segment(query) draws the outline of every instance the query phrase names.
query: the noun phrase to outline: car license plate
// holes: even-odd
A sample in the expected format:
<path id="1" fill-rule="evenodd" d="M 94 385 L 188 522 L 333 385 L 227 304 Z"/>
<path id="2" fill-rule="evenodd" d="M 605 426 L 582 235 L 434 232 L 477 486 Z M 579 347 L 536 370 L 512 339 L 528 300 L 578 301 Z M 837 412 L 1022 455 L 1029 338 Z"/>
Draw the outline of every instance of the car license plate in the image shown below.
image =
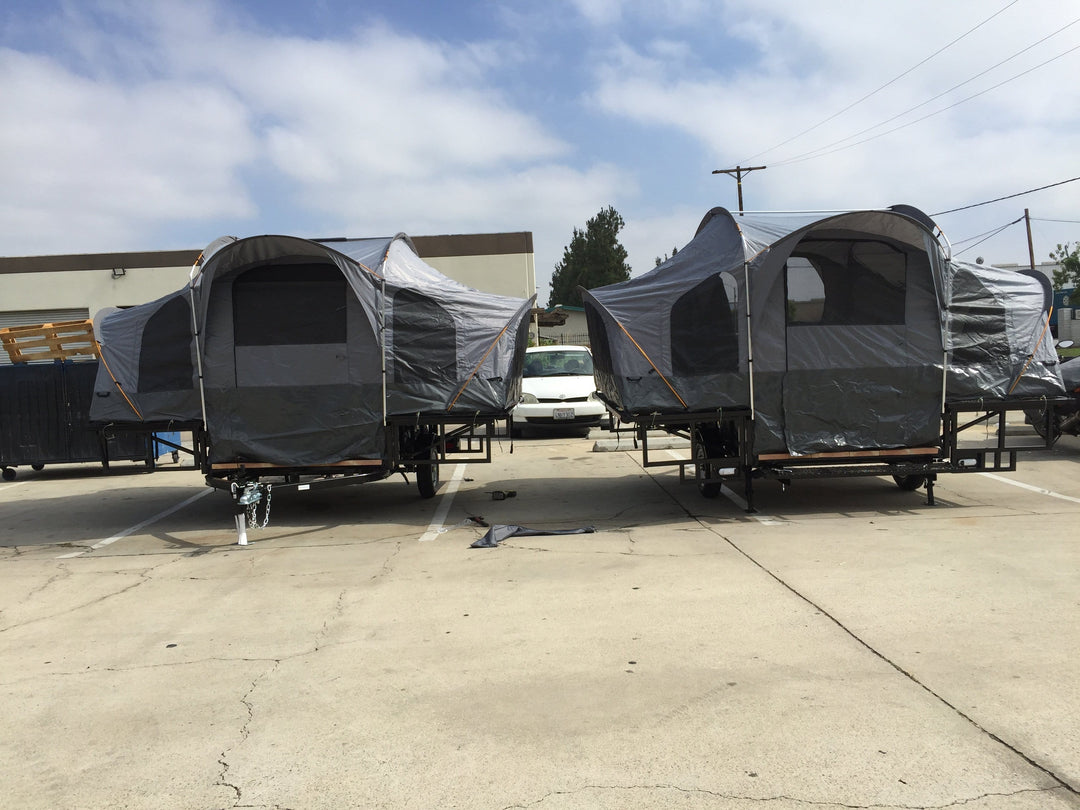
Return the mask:
<path id="1" fill-rule="evenodd" d="M 575 415 L 575 410 L 572 408 L 553 409 L 553 418 L 556 420 L 567 420 L 574 419 Z"/>

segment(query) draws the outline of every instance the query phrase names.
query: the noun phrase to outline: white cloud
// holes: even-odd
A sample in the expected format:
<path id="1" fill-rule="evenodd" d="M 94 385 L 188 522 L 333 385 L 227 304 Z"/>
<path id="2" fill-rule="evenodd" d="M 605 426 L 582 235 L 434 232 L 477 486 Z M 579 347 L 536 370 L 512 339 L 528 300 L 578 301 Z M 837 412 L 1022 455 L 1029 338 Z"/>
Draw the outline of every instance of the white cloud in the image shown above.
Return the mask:
<path id="1" fill-rule="evenodd" d="M 244 113 L 230 96 L 213 88 L 179 82 L 149 81 L 133 88 L 79 76 L 50 60 L 0 49 L 0 86 L 4 87 L 5 112 L 0 128 L 0 220 L 5 253 L 48 252 L 75 246 L 69 241 L 75 233 L 82 249 L 108 250 L 132 245 L 147 224 L 171 218 L 237 216 L 250 215 L 254 207 L 237 173 L 251 159 L 254 146 Z"/>
<path id="2" fill-rule="evenodd" d="M 0 210 L 0 236 L 6 253 L 128 249 L 149 225 L 181 220 L 208 223 L 249 220 L 257 230 L 260 210 L 280 203 L 250 197 L 250 177 L 288 191 L 287 207 L 300 202 L 332 231 L 353 225 L 365 236 L 376 223 L 388 230 L 401 230 L 405 220 L 451 229 L 495 230 L 500 222 L 516 221 L 515 229 L 531 229 L 537 207 L 548 202 L 564 212 L 593 197 L 607 199 L 621 181 L 604 167 L 578 169 L 556 162 L 573 151 L 545 125 L 501 94 L 492 76 L 500 48 L 479 43 L 462 49 L 397 33 L 378 22 L 335 39 L 314 40 L 268 34 L 225 17 L 213 3 L 186 6 L 116 2 L 109 7 L 131 15 L 124 30 L 138 29 L 139 37 L 91 26 L 97 18 L 81 15 L 68 21 L 83 33 L 68 32 L 79 48 L 51 57 L 0 51 L 0 76 L 9 110 L 0 123 L 0 176 L 10 193 Z"/>
<path id="3" fill-rule="evenodd" d="M 623 241 L 638 274 L 689 237 L 708 207 L 735 204 L 734 181 L 708 172 L 746 161 L 770 165 L 744 181 L 747 208 L 834 208 L 909 202 L 932 212 L 1047 183 L 1075 174 L 1080 84 L 1071 81 L 1080 53 L 910 128 L 828 156 L 784 165 L 785 159 L 843 138 L 923 101 L 1071 20 L 1067 0 L 1025 0 L 968 38 L 847 112 L 780 148 L 760 153 L 835 113 L 912 65 L 996 10 L 974 0 L 893 4 L 782 0 L 566 0 L 572 15 L 495 6 L 489 19 L 503 38 L 465 26 L 443 39 L 409 32 L 410 21 L 361 10 L 324 37 L 303 36 L 253 3 L 248 17 L 242 3 L 101 0 L 69 5 L 36 33 L 49 50 L 0 49 L 0 88 L 6 108 L 0 122 L 0 253 L 167 248 L 146 240 L 170 233 L 287 231 L 362 236 L 380 232 L 533 231 L 541 299 L 546 300 L 546 280 L 574 229 L 609 204 L 627 220 Z M 1080 40 L 1080 25 L 918 114 L 924 114 L 1044 60 Z M 956 239 L 1013 219 L 1026 200 L 968 216 L 943 222 Z M 1078 220 L 1071 187 L 1038 197 L 1041 216 Z M 1064 232 L 1048 225 L 1051 240 L 1064 241 Z"/>
<path id="4" fill-rule="evenodd" d="M 1061 0 L 1044 0 L 1017 5 L 894 83 L 889 82 L 1006 4 L 913 2 L 889 7 L 874 3 L 805 3 L 786 0 L 728 0 L 703 7 L 694 27 L 673 31 L 672 19 L 645 5 L 633 5 L 638 37 L 629 28 L 630 11 L 624 9 L 623 39 L 594 56 L 595 86 L 590 98 L 604 111 L 640 126 L 673 129 L 698 142 L 717 168 L 766 164 L 769 170 L 749 175 L 743 183 L 748 208 L 801 209 L 874 206 L 906 201 L 930 211 L 988 199 L 1075 175 L 1080 87 L 1070 79 L 1080 63 L 1080 51 L 917 124 L 860 145 L 849 145 L 943 108 L 1031 68 L 1080 42 L 1080 24 L 952 93 L 880 128 L 867 129 L 940 93 L 1013 54 L 1074 19 L 1076 8 Z M 813 159 L 788 163 L 784 161 L 840 141 L 841 150 Z M 718 176 L 721 193 L 713 198 L 735 203 L 734 180 Z M 992 209 L 980 213 L 981 222 L 1008 221 L 1013 209 L 1001 216 Z M 1056 196 L 1042 195 L 1037 202 L 1065 214 Z M 829 117 L 878 88 L 882 90 L 833 120 Z M 1026 253 L 1026 245 L 1016 239 L 1014 247 L 1000 249 Z M 717 32 L 711 50 L 702 30 Z M 663 41 L 653 38 L 653 29 L 665 25 Z M 734 49 L 742 55 L 735 67 L 727 56 Z M 840 140 L 868 128 L 851 142 Z M 771 150 L 806 129 L 813 130 Z"/>

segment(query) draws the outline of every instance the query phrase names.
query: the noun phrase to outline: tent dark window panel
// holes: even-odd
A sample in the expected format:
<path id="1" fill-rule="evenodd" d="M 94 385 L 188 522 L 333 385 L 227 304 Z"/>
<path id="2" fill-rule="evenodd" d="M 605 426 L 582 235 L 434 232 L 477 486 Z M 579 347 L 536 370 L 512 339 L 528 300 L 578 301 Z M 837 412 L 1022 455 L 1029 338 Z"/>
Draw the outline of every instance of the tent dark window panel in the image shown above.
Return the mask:
<path id="1" fill-rule="evenodd" d="M 139 360 L 139 390 L 144 393 L 189 390 L 194 387 L 194 372 L 191 354 L 192 333 L 190 304 L 186 297 L 178 296 L 166 302 L 147 321 L 143 330 Z"/>
<path id="2" fill-rule="evenodd" d="M 789 258 L 786 269 L 787 301 L 787 317 L 789 325 L 901 325 L 905 322 L 907 290 L 906 285 L 908 255 L 903 251 L 883 241 L 847 239 L 810 239 L 801 241 Z"/>
<path id="3" fill-rule="evenodd" d="M 233 286 L 234 343 L 238 346 L 345 344 L 347 340 L 347 283 L 337 266 L 323 264 L 289 265 L 256 267 L 239 274 Z"/>
<path id="4" fill-rule="evenodd" d="M 671 324 L 672 370 L 678 376 L 693 376 L 738 371 L 738 334 L 735 307 L 737 288 L 734 280 L 730 275 L 718 273 L 705 280 L 681 296 L 672 306 L 670 320 Z"/>
<path id="5" fill-rule="evenodd" d="M 432 298 L 411 290 L 400 290 L 393 297 L 394 380 L 399 383 L 419 383 L 456 379 L 456 331 L 452 316 Z"/>
<path id="6" fill-rule="evenodd" d="M 587 325 L 594 362 L 594 374 L 601 373 L 609 376 L 613 374 L 612 356 L 607 331 L 600 316 L 594 309 L 593 305 L 586 305 L 585 312 Z"/>

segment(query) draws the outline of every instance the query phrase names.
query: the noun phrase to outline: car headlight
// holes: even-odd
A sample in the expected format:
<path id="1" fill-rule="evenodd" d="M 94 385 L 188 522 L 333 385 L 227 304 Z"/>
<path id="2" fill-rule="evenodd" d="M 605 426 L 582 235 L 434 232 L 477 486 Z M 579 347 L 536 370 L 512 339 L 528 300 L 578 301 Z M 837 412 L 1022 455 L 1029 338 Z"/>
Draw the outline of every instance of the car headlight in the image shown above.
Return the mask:
<path id="1" fill-rule="evenodd" d="M 519 399 L 519 403 L 532 404 L 538 403 L 538 398 L 534 395 L 530 393 L 522 393 Z"/>

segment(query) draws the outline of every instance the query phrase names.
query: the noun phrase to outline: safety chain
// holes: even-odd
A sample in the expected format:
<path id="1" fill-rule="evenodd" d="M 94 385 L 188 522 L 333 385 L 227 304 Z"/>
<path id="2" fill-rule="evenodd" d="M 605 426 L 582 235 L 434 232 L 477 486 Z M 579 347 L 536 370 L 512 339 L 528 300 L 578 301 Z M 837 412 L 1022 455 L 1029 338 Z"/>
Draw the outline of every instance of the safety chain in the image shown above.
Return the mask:
<path id="1" fill-rule="evenodd" d="M 265 499 L 266 499 L 264 516 L 260 525 L 257 515 L 257 505 L 259 498 L 246 505 L 246 519 L 248 528 L 253 529 L 260 529 L 264 528 L 268 525 L 271 508 L 272 488 L 272 484 L 265 484 Z"/>

